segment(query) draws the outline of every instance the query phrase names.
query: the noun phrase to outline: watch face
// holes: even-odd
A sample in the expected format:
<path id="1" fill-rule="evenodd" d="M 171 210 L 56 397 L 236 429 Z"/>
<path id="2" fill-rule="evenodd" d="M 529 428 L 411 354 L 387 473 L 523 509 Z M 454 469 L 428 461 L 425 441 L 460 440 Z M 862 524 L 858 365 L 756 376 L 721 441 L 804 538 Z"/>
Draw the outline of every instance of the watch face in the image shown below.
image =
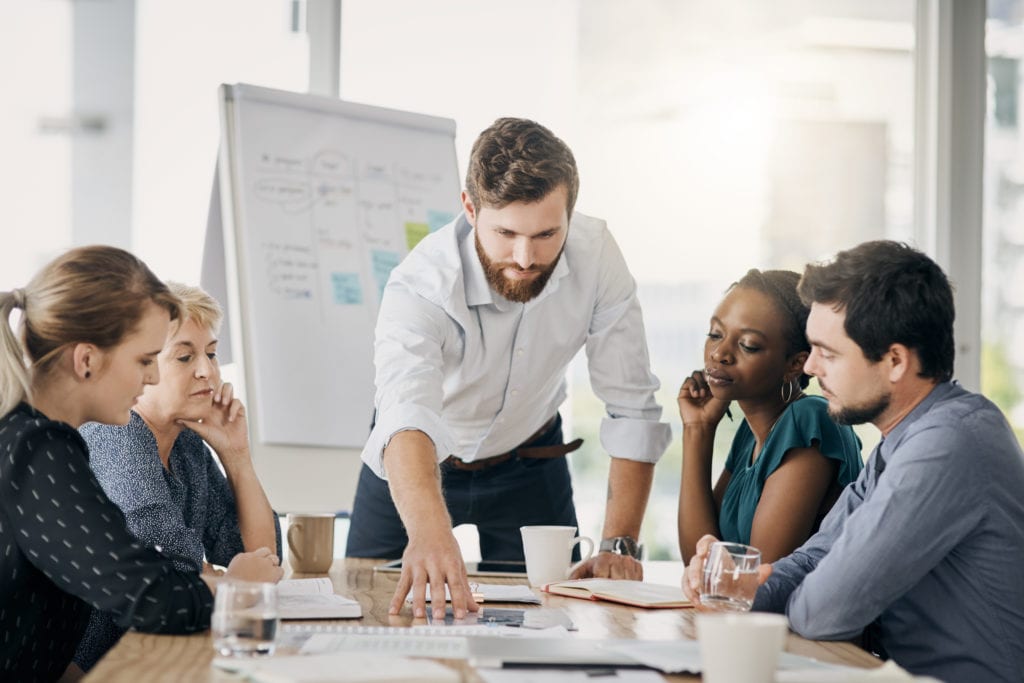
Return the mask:
<path id="1" fill-rule="evenodd" d="M 635 557 L 637 553 L 637 546 L 635 541 L 628 537 L 621 537 L 615 540 L 615 548 L 617 552 Z"/>
<path id="2" fill-rule="evenodd" d="M 630 556 L 636 558 L 639 556 L 639 547 L 636 541 L 630 537 L 626 536 L 622 536 L 609 539 L 605 539 L 601 544 L 601 550 L 606 550 L 617 554 Z"/>

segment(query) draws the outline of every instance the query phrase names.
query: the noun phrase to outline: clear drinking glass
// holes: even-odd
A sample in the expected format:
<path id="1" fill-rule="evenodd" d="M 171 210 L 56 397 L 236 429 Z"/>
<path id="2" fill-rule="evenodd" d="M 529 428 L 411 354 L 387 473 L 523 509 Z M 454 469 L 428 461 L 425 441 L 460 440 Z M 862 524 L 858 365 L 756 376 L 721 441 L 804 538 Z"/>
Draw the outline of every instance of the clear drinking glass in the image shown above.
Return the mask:
<path id="1" fill-rule="evenodd" d="M 215 649 L 222 656 L 248 657 L 273 654 L 278 624 L 278 600 L 276 584 L 269 583 L 234 581 L 221 581 L 217 588 L 211 626 Z"/>
<path id="2" fill-rule="evenodd" d="M 704 606 L 714 610 L 726 612 L 745 612 L 750 610 L 758 587 L 758 570 L 760 563 L 760 551 L 753 547 L 737 543 L 717 542 L 712 545 L 705 565 L 700 599 Z"/>

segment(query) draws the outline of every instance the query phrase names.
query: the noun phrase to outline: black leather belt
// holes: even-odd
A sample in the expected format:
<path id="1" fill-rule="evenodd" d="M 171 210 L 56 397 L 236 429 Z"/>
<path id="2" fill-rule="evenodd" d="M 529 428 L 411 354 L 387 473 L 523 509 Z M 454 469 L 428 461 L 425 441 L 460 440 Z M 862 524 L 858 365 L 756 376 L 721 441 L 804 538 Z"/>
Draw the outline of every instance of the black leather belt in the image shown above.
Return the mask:
<path id="1" fill-rule="evenodd" d="M 558 419 L 557 413 L 531 436 L 519 446 L 508 452 L 493 456 L 468 462 L 462 460 L 454 456 L 449 456 L 443 463 L 461 471 L 476 471 L 485 470 L 505 462 L 515 457 L 537 459 L 547 459 L 561 457 L 577 450 L 582 445 L 583 440 L 578 438 L 566 444 L 556 444 L 536 446 L 531 444 L 542 441 L 555 426 Z"/>

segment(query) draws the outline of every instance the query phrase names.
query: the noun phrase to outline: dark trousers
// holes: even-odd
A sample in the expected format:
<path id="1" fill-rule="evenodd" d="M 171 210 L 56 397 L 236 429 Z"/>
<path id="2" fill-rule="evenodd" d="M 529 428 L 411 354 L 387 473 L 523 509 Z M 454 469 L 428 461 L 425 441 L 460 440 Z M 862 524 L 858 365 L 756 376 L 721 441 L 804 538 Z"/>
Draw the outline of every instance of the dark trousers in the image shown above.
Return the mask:
<path id="1" fill-rule="evenodd" d="M 469 523 L 478 527 L 482 560 L 524 560 L 519 526 L 540 524 L 578 526 L 572 495 L 572 486 L 566 458 L 536 459 L 513 457 L 502 463 L 479 471 L 461 471 L 445 463 L 441 463 L 442 485 L 448 511 L 454 525 Z M 351 517 L 346 552 L 351 557 L 396 559 L 401 557 L 408 542 L 408 537 L 391 497 L 387 482 L 379 478 L 364 464 L 361 470 Z M 560 417 L 551 429 L 531 445 L 537 446 L 563 443 Z"/>

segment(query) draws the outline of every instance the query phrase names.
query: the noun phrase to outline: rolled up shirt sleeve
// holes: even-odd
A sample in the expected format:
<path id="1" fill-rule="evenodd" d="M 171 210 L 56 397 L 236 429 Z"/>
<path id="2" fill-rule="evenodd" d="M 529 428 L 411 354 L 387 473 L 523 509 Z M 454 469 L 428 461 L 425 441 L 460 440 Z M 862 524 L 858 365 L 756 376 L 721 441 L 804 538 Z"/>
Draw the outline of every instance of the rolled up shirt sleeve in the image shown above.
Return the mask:
<path id="1" fill-rule="evenodd" d="M 607 234 L 600 257 L 601 263 L 598 293 L 586 341 L 586 350 L 592 387 L 595 393 L 606 405 L 607 416 L 601 421 L 600 434 L 602 446 L 614 457 L 644 462 L 655 463 L 660 459 L 671 441 L 671 429 L 667 423 L 660 421 L 662 409 L 653 396 L 661 385 L 651 371 L 642 313 L 636 292 L 636 284 L 629 271 L 620 250 L 611 235 Z"/>
<path id="2" fill-rule="evenodd" d="M 382 453 L 394 435 L 402 431 L 417 430 L 427 435 L 434 444 L 438 462 L 454 452 L 454 439 L 441 416 L 444 380 L 442 350 L 447 322 L 443 309 L 412 292 L 401 282 L 392 282 L 385 288 L 375 333 L 376 399 L 375 423 L 362 454 L 362 461 L 379 477 L 387 479 Z"/>

